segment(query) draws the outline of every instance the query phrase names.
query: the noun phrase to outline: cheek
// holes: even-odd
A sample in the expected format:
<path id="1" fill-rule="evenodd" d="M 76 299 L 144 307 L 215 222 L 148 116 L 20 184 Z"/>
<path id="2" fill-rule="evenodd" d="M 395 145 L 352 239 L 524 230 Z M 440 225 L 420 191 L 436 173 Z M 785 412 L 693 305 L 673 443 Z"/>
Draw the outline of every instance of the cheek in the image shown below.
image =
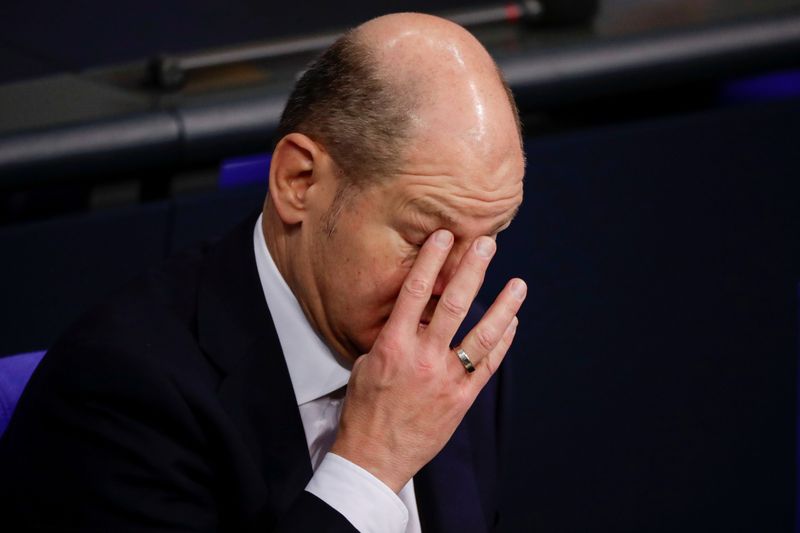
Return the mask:
<path id="1" fill-rule="evenodd" d="M 409 266 L 405 265 L 403 261 L 404 257 L 396 253 L 387 253 L 375 256 L 362 264 L 368 265 L 363 269 L 359 271 L 357 276 L 360 281 L 358 288 L 352 287 L 359 292 L 362 300 L 372 315 L 372 320 L 385 320 L 391 312 L 402 285 L 409 271 Z"/>
<path id="2" fill-rule="evenodd" d="M 347 303 L 341 314 L 346 320 L 351 338 L 362 352 L 369 350 L 391 314 L 397 297 L 413 261 L 406 261 L 407 251 L 391 246 L 385 246 L 378 250 L 363 248 L 353 250 L 354 256 L 350 262 L 348 278 L 340 286 L 342 291 L 341 300 Z"/>
<path id="3" fill-rule="evenodd" d="M 377 301 L 382 304 L 392 306 L 409 271 L 409 268 L 400 264 L 400 260 L 396 257 L 386 257 L 374 262 L 368 272 L 365 273 L 368 278 L 372 293 Z"/>
<path id="4" fill-rule="evenodd" d="M 339 255 L 340 264 L 335 275 L 340 300 L 347 308 L 342 311 L 364 327 L 371 327 L 384 322 L 391 312 L 400 289 L 413 263 L 413 258 L 409 259 L 409 250 L 407 244 L 384 226 L 370 227 L 361 226 L 357 234 L 361 237 L 356 240 L 347 239 L 333 244 L 331 252 Z"/>

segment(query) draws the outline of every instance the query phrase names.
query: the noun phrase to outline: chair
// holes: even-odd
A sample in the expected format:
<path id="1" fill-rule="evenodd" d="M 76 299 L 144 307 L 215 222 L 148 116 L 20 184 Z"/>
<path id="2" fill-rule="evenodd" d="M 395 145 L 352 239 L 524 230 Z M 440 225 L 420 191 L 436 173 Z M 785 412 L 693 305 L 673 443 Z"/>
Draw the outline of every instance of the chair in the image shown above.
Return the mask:
<path id="1" fill-rule="evenodd" d="M 0 358 L 0 438 L 7 427 L 21 394 L 32 374 L 44 355 L 46 351 L 38 351 Z"/>

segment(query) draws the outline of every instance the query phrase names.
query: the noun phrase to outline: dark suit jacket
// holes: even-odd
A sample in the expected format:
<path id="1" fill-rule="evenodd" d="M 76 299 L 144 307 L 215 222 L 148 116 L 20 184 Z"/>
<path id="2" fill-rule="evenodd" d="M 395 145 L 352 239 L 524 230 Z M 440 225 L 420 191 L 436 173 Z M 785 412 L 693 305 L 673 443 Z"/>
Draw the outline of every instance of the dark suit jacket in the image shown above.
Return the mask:
<path id="1" fill-rule="evenodd" d="M 157 272 L 150 273 L 76 324 L 48 353 L 30 381 L 0 446 L 0 529 L 11 532 L 25 530 L 124 531 L 355 531 L 344 517 L 304 489 L 312 474 L 303 429 L 287 369 L 257 275 L 252 242 L 254 218 L 250 218 L 217 245 L 181 256 Z M 497 522 L 497 471 L 501 402 L 498 375 L 483 392 L 444 450 L 414 478 L 421 523 L 425 531 L 487 531 Z"/>

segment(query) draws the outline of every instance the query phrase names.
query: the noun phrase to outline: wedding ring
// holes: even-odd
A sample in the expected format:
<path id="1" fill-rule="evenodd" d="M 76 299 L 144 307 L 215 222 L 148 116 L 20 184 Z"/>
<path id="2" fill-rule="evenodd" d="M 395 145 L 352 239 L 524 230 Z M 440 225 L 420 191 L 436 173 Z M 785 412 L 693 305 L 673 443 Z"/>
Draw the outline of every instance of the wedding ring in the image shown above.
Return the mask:
<path id="1" fill-rule="evenodd" d="M 460 348 L 456 348 L 455 352 L 459 359 L 461 363 L 464 367 L 467 373 L 471 373 L 475 371 L 475 367 L 466 352 Z"/>

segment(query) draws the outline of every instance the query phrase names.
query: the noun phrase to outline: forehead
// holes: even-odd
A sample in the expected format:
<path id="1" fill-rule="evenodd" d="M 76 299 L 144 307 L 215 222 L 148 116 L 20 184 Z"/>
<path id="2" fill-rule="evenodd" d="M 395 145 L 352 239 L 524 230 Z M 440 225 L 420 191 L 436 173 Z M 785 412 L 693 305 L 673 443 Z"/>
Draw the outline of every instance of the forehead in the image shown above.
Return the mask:
<path id="1" fill-rule="evenodd" d="M 447 164 L 446 158 L 426 164 L 412 166 L 388 182 L 387 195 L 391 212 L 412 220 L 428 221 L 432 219 L 438 224 L 453 230 L 481 233 L 493 233 L 509 222 L 514 216 L 522 200 L 524 166 L 520 150 L 513 156 L 503 159 L 496 166 L 477 164 L 468 160 Z"/>
<path id="2" fill-rule="evenodd" d="M 408 202 L 406 211 L 401 211 L 400 219 L 401 223 L 409 224 L 411 228 L 426 233 L 438 228 L 444 228 L 453 232 L 456 237 L 464 237 L 471 238 L 483 235 L 495 235 L 509 226 L 518 212 L 519 203 L 507 209 L 497 210 L 493 213 L 467 212 L 445 207 L 435 199 L 422 197 Z"/>
<path id="3" fill-rule="evenodd" d="M 384 181 L 392 212 L 406 216 L 435 218 L 455 229 L 460 225 L 468 225 L 464 232 L 486 232 L 489 225 L 496 225 L 511 218 L 522 201 L 522 183 L 525 164 L 518 131 L 505 94 L 501 98 L 489 99 L 477 118 L 472 105 L 466 105 L 457 112 L 450 105 L 426 106 L 413 130 L 412 138 L 404 151 L 401 166 L 393 176 Z"/>

